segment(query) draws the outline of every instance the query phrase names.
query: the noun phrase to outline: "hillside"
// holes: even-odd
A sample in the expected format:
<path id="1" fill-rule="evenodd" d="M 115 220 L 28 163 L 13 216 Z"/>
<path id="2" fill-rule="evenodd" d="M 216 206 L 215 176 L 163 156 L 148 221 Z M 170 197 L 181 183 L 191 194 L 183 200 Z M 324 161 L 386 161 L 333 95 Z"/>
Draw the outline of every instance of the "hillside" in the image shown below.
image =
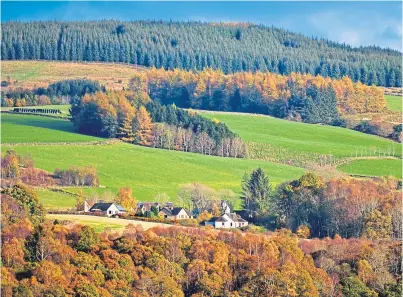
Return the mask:
<path id="1" fill-rule="evenodd" d="M 88 145 L 85 141 L 92 141 L 94 138 L 79 134 L 71 133 L 66 127 L 72 128 L 72 124 L 67 121 L 36 116 L 2 114 L 1 122 L 7 124 L 19 117 L 19 125 L 21 133 L 14 133 L 14 128 L 5 129 L 2 124 L 2 137 L 15 145 L 9 146 L 3 143 L 1 151 L 14 150 L 21 155 L 31 155 L 36 167 L 52 172 L 57 168 L 67 168 L 72 165 L 81 166 L 94 166 L 98 171 L 101 184 L 106 188 L 84 189 L 87 194 L 93 191 L 102 192 L 109 190 L 116 193 L 120 187 L 130 186 L 138 200 L 143 201 L 152 200 L 157 193 L 165 192 L 174 200 L 178 189 L 185 183 L 199 182 L 217 189 L 231 189 L 239 194 L 242 176 L 247 172 L 261 166 L 268 174 L 272 183 L 277 184 L 284 181 L 296 178 L 303 174 L 303 169 L 280 164 L 276 164 L 263 161 L 206 156 L 198 154 L 149 148 L 124 143 L 101 145 Z M 48 203 L 44 205 L 55 209 L 56 204 L 48 198 L 53 195 L 45 192 L 38 192 L 40 197 L 44 194 L 43 202 Z M 38 145 L 26 145 L 30 142 L 37 142 L 39 133 L 48 136 L 41 139 L 44 144 Z M 75 142 L 84 142 L 70 145 L 51 143 L 58 140 L 63 143 L 71 140 Z M 38 122 L 37 126 L 31 126 L 32 122 Z M 28 133 L 24 133 L 24 129 L 30 129 Z M 45 127 L 51 121 L 53 125 Z M 54 195 L 60 198 L 66 195 Z M 18 146 L 18 142 L 25 143 Z"/>
<path id="2" fill-rule="evenodd" d="M 310 38 L 281 29 L 259 25 L 245 24 L 145 21 L 128 22 L 110 21 L 89 21 L 87 22 L 7 22 L 2 24 L 1 55 L 3 60 L 41 59 L 46 60 L 119 62 L 169 69 L 177 68 L 202 70 L 207 67 L 221 69 L 226 73 L 242 71 L 269 71 L 274 73 L 287 74 L 298 72 L 339 78 L 346 75 L 355 81 L 359 81 L 370 85 L 375 84 L 385 86 L 401 86 L 401 52 L 375 47 L 353 48 L 344 44 Z"/>
<path id="3" fill-rule="evenodd" d="M 401 156 L 401 145 L 393 141 L 344 128 L 317 124 L 311 124 L 294 122 L 260 115 L 236 113 L 214 112 L 199 112 L 204 116 L 211 119 L 215 118 L 224 123 L 233 131 L 239 134 L 245 141 L 267 144 L 276 147 L 287 149 L 294 152 L 315 154 L 330 155 L 337 157 L 348 157 L 365 156 L 373 156 L 375 151 L 381 150 L 382 154 L 390 152 L 394 149 L 396 156 Z"/>

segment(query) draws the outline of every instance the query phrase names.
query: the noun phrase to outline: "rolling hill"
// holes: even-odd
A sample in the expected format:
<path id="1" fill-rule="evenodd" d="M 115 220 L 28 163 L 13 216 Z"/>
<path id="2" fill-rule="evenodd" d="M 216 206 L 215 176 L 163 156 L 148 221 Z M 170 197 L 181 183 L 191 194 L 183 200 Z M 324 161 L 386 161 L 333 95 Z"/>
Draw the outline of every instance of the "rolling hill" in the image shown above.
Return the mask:
<path id="1" fill-rule="evenodd" d="M 262 143 L 300 153 L 329 154 L 338 157 L 355 157 L 356 155 L 371 156 L 375 150 L 385 152 L 391 151 L 394 146 L 395 150 L 395 156 L 401 156 L 401 144 L 379 137 L 362 133 L 348 129 L 318 124 L 310 124 L 294 122 L 261 115 L 238 113 L 210 112 L 201 112 L 202 115 L 211 119 L 214 118 L 224 123 L 233 131 L 239 134 L 245 141 Z"/>
<path id="2" fill-rule="evenodd" d="M 67 168 L 73 165 L 82 166 L 91 165 L 98 169 L 101 184 L 106 188 L 85 189 L 86 194 L 92 191 L 101 192 L 109 190 L 116 193 L 120 187 L 131 186 L 138 200 L 152 200 L 157 193 L 166 192 L 174 201 L 177 191 L 181 185 L 194 182 L 199 182 L 217 189 L 231 189 L 239 193 L 242 176 L 247 172 L 261 166 L 268 174 L 272 183 L 276 184 L 286 180 L 294 179 L 303 174 L 304 169 L 278 164 L 255 160 L 226 158 L 174 151 L 162 150 L 122 143 L 102 145 L 89 145 L 84 142 L 99 140 L 99 139 L 72 132 L 72 124 L 66 120 L 48 118 L 30 115 L 19 115 L 3 114 L 2 119 L 2 137 L 14 145 L 2 145 L 2 151 L 11 149 L 22 155 L 32 155 L 36 167 L 49 171 L 53 171 L 57 168 Z M 47 204 L 44 205 L 53 208 L 57 205 L 48 198 L 52 195 L 43 191 L 41 200 Z M 53 143 L 58 141 L 63 142 L 83 142 L 70 145 Z M 27 145 L 27 143 L 40 141 L 42 145 Z M 65 194 L 55 195 L 56 199 L 64 199 Z M 21 133 L 14 133 L 17 126 Z M 18 142 L 25 143 L 18 146 Z M 70 204 L 63 204 L 66 208 Z"/>

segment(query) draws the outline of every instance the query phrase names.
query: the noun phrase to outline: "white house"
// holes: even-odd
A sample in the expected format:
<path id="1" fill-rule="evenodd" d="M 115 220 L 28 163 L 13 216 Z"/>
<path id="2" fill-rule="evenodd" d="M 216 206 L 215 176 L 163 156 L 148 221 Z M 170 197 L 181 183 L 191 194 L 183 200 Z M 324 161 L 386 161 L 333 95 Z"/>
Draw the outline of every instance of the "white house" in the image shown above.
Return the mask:
<path id="1" fill-rule="evenodd" d="M 244 227 L 248 225 L 248 222 L 240 217 L 240 216 L 234 213 L 225 213 L 225 214 L 219 217 L 214 217 L 208 221 L 205 222 L 205 225 L 208 226 L 210 225 L 215 227 L 216 228 L 237 228 Z"/>
<path id="2" fill-rule="evenodd" d="M 121 215 L 124 213 L 126 213 L 126 210 L 121 206 L 115 203 L 95 203 L 89 210 L 89 212 L 94 213 L 99 213 L 105 215 L 109 217 L 116 215 Z"/>

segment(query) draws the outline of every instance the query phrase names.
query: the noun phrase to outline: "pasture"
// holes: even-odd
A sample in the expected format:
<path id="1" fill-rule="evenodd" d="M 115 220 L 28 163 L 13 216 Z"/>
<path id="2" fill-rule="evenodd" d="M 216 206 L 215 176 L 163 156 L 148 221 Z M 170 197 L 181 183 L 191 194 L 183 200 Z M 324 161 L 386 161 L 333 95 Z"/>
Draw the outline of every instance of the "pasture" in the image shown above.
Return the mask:
<path id="1" fill-rule="evenodd" d="M 402 112 L 402 98 L 401 96 L 397 96 L 385 95 L 385 100 L 386 98 L 388 108 L 394 111 L 397 111 Z"/>
<path id="2" fill-rule="evenodd" d="M 74 207 L 76 203 L 76 200 L 74 196 L 59 192 L 56 192 L 48 190 L 36 190 L 39 200 L 44 206 L 46 208 L 54 210 L 59 209 L 64 209 L 62 210 L 70 209 Z"/>
<path id="3" fill-rule="evenodd" d="M 388 175 L 393 176 L 398 178 L 402 178 L 402 160 L 398 159 L 367 159 L 365 160 L 355 160 L 349 163 L 344 164 L 338 167 L 339 170 L 349 174 L 365 176 L 381 176 Z"/>
<path id="4" fill-rule="evenodd" d="M 108 89 L 113 89 L 120 90 L 127 85 L 130 79 L 136 71 L 143 71 L 141 67 L 131 65 L 108 63 L 87 63 L 39 61 L 2 61 L 2 77 L 5 78 L 9 77 L 14 87 L 34 88 L 41 87 L 47 87 L 50 83 L 62 80 L 71 79 L 82 79 L 84 78 L 98 81 Z"/>
<path id="5" fill-rule="evenodd" d="M 130 220 L 115 218 L 100 217 L 96 216 L 81 215 L 59 214 L 48 214 L 46 218 L 53 220 L 66 221 L 70 221 L 75 224 L 78 224 L 90 226 L 94 228 L 96 232 L 103 232 L 106 228 L 111 229 L 117 231 L 123 231 L 126 226 L 130 224 L 139 225 L 145 230 L 156 227 L 169 227 L 173 225 L 151 222 L 146 222 L 138 220 Z"/>
<path id="6" fill-rule="evenodd" d="M 77 142 L 100 141 L 105 139 L 79 134 L 74 131 L 72 123 L 66 120 L 40 116 L 36 115 L 12 114 L 3 113 L 1 116 L 1 140 L 2 144 L 9 143 L 23 143 L 46 142 Z"/>
<path id="7" fill-rule="evenodd" d="M 392 153 L 393 149 L 396 156 L 401 156 L 401 144 L 379 137 L 362 133 L 345 128 L 314 124 L 309 124 L 289 121 L 267 116 L 237 113 L 209 112 L 201 112 L 200 114 L 208 118 L 215 118 L 224 123 L 233 131 L 239 134 L 242 139 L 248 141 L 269 144 L 275 147 L 284 148 L 295 153 L 304 153 L 327 154 L 337 157 L 345 157 L 370 156 L 374 155 L 374 151 L 385 153 Z"/>
<path id="8" fill-rule="evenodd" d="M 216 189 L 230 189 L 238 193 L 242 190 L 240 186 L 242 176 L 253 169 L 261 167 L 266 171 L 272 183 L 276 184 L 283 181 L 297 178 L 304 173 L 304 169 L 284 165 L 254 160 L 226 158 L 174 151 L 162 150 L 122 143 L 111 145 L 97 145 L 91 146 L 78 144 L 73 147 L 64 145 L 20 146 L 16 145 L 11 147 L 3 146 L 3 150 L 12 149 L 23 155 L 29 154 L 33 157 L 36 167 L 52 172 L 57 168 L 67 168 L 72 165 L 81 166 L 94 166 L 98 171 L 100 182 L 107 189 L 96 189 L 100 191 L 109 190 L 115 193 L 121 187 L 127 186 L 131 187 L 136 198 L 141 201 L 150 201 L 157 193 L 166 192 L 174 201 L 178 190 L 183 184 L 197 182 L 210 186 Z"/>

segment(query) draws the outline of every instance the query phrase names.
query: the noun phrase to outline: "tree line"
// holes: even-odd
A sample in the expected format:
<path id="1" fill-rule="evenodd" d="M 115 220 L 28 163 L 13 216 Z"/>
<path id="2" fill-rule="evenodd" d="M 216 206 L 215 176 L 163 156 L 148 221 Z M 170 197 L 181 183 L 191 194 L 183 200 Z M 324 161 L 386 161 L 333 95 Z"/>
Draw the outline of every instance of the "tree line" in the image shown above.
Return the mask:
<path id="1" fill-rule="evenodd" d="M 88 93 L 91 94 L 100 91 L 106 92 L 105 87 L 101 86 L 99 82 L 86 79 L 73 79 L 71 80 L 65 80 L 52 83 L 46 88 L 41 87 L 33 89 L 15 88 L 10 87 L 5 91 L 1 91 L 1 106 L 12 107 L 34 106 L 43 105 L 48 105 L 52 104 L 56 105 L 63 104 L 70 104 L 70 98 L 76 96 L 81 97 Z"/>
<path id="2" fill-rule="evenodd" d="M 279 230 L 268 235 L 250 232 L 213 231 L 206 228 L 185 228 L 181 227 L 155 228 L 144 232 L 140 226 L 128 225 L 123 232 L 105 232 L 98 234 L 89 226 L 67 226 L 58 221 L 45 220 L 45 214 L 36 194 L 33 190 L 23 185 L 16 185 L 11 188 L 2 190 L 1 259 L 1 294 L 6 297 L 40 297 L 44 296 L 107 297 L 117 296 L 126 297 L 160 297 L 237 296 L 241 297 L 270 296 L 320 297 L 339 296 L 396 297 L 401 296 L 401 243 L 388 240 L 376 241 L 365 239 L 343 239 L 339 236 L 324 239 L 304 240 L 287 230 Z"/>
<path id="3" fill-rule="evenodd" d="M 163 106 L 157 102 L 152 102 L 145 93 L 124 91 L 106 93 L 99 92 L 92 95 L 88 94 L 80 98 L 76 96 L 72 100 L 72 106 L 70 110 L 71 120 L 77 130 L 81 133 L 110 138 L 118 138 L 126 142 L 138 144 L 145 146 L 199 153 L 209 155 L 216 155 L 228 157 L 246 157 L 245 144 L 235 133 L 231 132 L 225 124 L 207 119 L 190 111 L 180 109 L 173 105 Z"/>
<path id="4" fill-rule="evenodd" d="M 3 60 L 37 60 L 90 61 L 119 62 L 168 69 L 202 70 L 206 68 L 220 69 L 225 73 L 266 71 L 286 75 L 295 72 L 334 78 L 349 77 L 355 82 L 359 81 L 365 84 L 392 87 L 402 87 L 401 52 L 373 46 L 357 48 L 323 39 L 311 38 L 282 29 L 247 23 L 220 23 L 145 21 L 123 22 L 115 20 L 98 21 L 58 22 L 53 21 L 27 22 L 5 22 L 2 27 L 1 48 L 1 56 Z"/>
<path id="5" fill-rule="evenodd" d="M 386 104 L 382 90 L 374 86 L 369 87 L 359 82 L 354 84 L 348 77 L 336 80 L 319 76 L 305 75 L 293 73 L 287 76 L 266 72 L 225 74 L 221 71 L 207 69 L 200 72 L 192 72 L 180 70 L 167 71 L 153 68 L 149 71 L 138 72 L 129 83 L 130 89 L 148 94 L 153 101 L 157 101 L 165 105 L 174 104 L 180 107 L 211 110 L 243 112 L 266 114 L 277 117 L 313 123 L 333 123 L 338 122 L 340 115 L 371 112 L 375 113 L 386 109 Z"/>

